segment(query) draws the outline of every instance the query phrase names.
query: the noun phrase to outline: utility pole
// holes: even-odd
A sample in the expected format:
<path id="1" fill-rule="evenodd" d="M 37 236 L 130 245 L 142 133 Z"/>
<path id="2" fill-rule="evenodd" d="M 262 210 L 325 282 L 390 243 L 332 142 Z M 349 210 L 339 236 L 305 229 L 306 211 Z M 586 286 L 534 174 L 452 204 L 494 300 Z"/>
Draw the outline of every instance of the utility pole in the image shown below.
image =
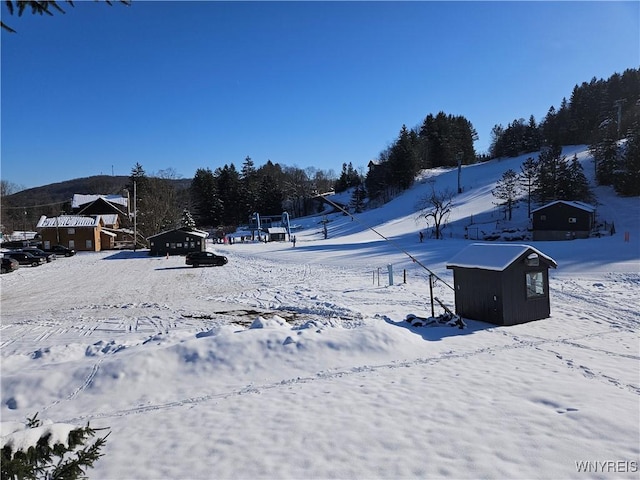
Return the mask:
<path id="1" fill-rule="evenodd" d="M 133 183 L 134 195 L 133 193 L 134 199 L 134 208 L 133 212 L 134 216 L 134 252 L 136 251 L 137 241 L 137 194 L 136 187 L 136 183 L 135 179 Z"/>

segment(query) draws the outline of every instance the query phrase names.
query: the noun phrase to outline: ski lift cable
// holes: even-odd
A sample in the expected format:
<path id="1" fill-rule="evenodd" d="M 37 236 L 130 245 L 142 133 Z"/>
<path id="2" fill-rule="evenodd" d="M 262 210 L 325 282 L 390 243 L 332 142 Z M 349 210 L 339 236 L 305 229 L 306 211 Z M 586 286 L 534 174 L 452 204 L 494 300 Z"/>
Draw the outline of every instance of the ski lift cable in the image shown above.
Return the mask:
<path id="1" fill-rule="evenodd" d="M 431 275 L 442 282 L 446 286 L 455 291 L 454 287 L 449 284 L 416 258 L 393 241 L 376 230 L 372 227 L 365 224 L 341 206 L 335 203 L 322 195 L 318 195 L 331 205 L 350 217 L 364 227 L 369 229 L 389 243 L 395 248 L 410 258 L 415 263 L 427 271 Z"/>

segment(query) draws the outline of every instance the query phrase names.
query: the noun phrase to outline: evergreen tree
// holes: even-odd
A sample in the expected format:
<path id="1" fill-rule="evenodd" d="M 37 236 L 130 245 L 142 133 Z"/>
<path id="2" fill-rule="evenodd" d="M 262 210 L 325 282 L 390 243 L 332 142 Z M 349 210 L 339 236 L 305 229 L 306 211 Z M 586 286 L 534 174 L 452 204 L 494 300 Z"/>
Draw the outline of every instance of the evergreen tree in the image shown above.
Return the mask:
<path id="1" fill-rule="evenodd" d="M 575 153 L 568 165 L 568 176 L 564 183 L 568 186 L 565 200 L 574 200 L 588 202 L 590 202 L 594 199 L 589 186 L 589 183 L 584 173 L 582 165 L 578 160 Z"/>
<path id="2" fill-rule="evenodd" d="M 617 142 L 615 138 L 615 128 L 610 121 L 608 125 L 604 125 L 598 131 L 598 138 L 589 148 L 595 163 L 596 180 L 599 185 L 612 185 L 614 181 L 615 173 L 617 169 L 619 161 L 619 151 Z"/>
<path id="3" fill-rule="evenodd" d="M 529 153 L 537 151 L 540 149 L 541 143 L 540 132 L 535 119 L 533 115 L 531 115 L 528 124 L 525 129 L 524 133 L 523 146 L 523 150 L 525 153 Z"/>
<path id="4" fill-rule="evenodd" d="M 527 194 L 527 204 L 528 218 L 531 218 L 531 212 L 532 196 L 535 190 L 538 179 L 538 171 L 539 173 L 538 163 L 532 157 L 528 157 L 521 166 L 521 172 L 519 177 L 520 181 L 520 186 L 526 190 Z"/>
<path id="5" fill-rule="evenodd" d="M 43 434 L 38 438 L 36 445 L 25 448 L 18 447 L 14 452 L 12 443 L 7 441 L 2 449 L 0 467 L 2 479 L 50 479 L 71 480 L 86 478 L 85 473 L 88 468 L 93 468 L 95 463 L 103 454 L 100 450 L 105 446 L 108 435 L 97 438 L 90 446 L 85 443 L 95 436 L 98 430 L 91 428 L 88 423 L 87 426 L 75 428 L 69 432 L 67 442 L 50 445 L 51 433 L 42 430 Z M 28 420 L 26 425 L 27 429 L 37 429 L 43 425 L 36 415 Z M 9 440 L 11 433 L 2 438 Z"/>
<path id="6" fill-rule="evenodd" d="M 407 127 L 404 124 L 395 143 L 391 148 L 389 160 L 392 183 L 401 190 L 405 190 L 412 185 L 418 170 L 418 164 L 416 152 L 414 148 L 413 140 Z"/>
<path id="7" fill-rule="evenodd" d="M 259 190 L 260 184 L 259 178 L 253 160 L 248 156 L 247 156 L 242 166 L 240 174 L 240 198 L 237 200 L 241 208 L 241 216 L 248 217 L 255 212 L 260 210 L 261 204 L 260 194 Z"/>
<path id="8" fill-rule="evenodd" d="M 489 149 L 489 156 L 492 158 L 500 158 L 505 156 L 505 150 L 503 144 L 502 138 L 504 134 L 504 126 L 497 124 L 492 128 L 491 135 L 491 143 Z"/>
<path id="9" fill-rule="evenodd" d="M 274 178 L 267 174 L 262 176 L 259 187 L 260 205 L 260 213 L 264 215 L 278 215 L 282 213 L 283 209 L 283 196 L 282 191 L 279 187 L 278 189 Z"/>
<path id="10" fill-rule="evenodd" d="M 238 225 L 247 221 L 248 219 L 245 208 L 239 204 L 240 194 L 241 190 L 240 175 L 233 163 L 229 165 L 225 164 L 222 168 L 218 168 L 214 174 L 216 179 L 217 193 L 222 205 L 222 221 L 224 225 Z"/>
<path id="11" fill-rule="evenodd" d="M 181 223 L 181 227 L 190 229 L 194 229 L 196 227 L 196 223 L 188 209 L 184 209 L 182 215 Z"/>
<path id="12" fill-rule="evenodd" d="M 504 205 L 508 216 L 508 220 L 512 220 L 512 209 L 516 202 L 519 191 L 519 183 L 517 174 L 514 170 L 510 169 L 503 173 L 501 179 L 497 182 L 496 186 L 492 191 L 493 196 L 501 201 L 500 205 Z"/>
<path id="13" fill-rule="evenodd" d="M 366 192 L 363 184 L 361 183 L 355 187 L 351 197 L 350 205 L 352 210 L 356 213 L 361 213 L 364 208 L 364 203 L 366 196 Z"/>
<path id="14" fill-rule="evenodd" d="M 195 207 L 195 219 L 197 225 L 214 227 L 221 224 L 222 216 L 222 205 L 218 196 L 216 182 L 213 172 L 209 169 L 199 168 L 195 174 L 191 184 L 191 191 L 192 201 Z"/>
<path id="15" fill-rule="evenodd" d="M 636 124 L 636 127 L 629 135 L 622 151 L 619 171 L 615 174 L 614 187 L 619 194 L 625 196 L 635 196 L 640 195 L 640 125 Z"/>
<path id="16" fill-rule="evenodd" d="M 359 185 L 362 181 L 360 176 L 353 166 L 351 161 L 349 164 L 343 163 L 342 168 L 341 174 L 335 184 L 334 188 L 337 193 L 340 193 L 352 187 Z"/>
<path id="17" fill-rule="evenodd" d="M 546 203 L 550 201 L 559 199 L 560 187 L 561 189 L 560 181 L 562 166 L 565 160 L 561 155 L 562 149 L 561 145 L 555 145 L 543 148 L 538 157 L 538 184 L 535 193 L 537 201 L 541 203 Z"/>

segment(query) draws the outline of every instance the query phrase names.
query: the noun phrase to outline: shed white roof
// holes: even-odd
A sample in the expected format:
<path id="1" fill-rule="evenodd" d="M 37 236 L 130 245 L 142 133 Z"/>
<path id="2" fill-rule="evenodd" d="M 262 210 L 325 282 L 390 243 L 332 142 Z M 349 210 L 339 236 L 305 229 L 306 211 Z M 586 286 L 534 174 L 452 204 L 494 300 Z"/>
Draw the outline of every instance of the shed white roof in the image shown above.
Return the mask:
<path id="1" fill-rule="evenodd" d="M 531 211 L 535 212 L 539 210 L 545 209 L 556 204 L 562 203 L 582 210 L 592 213 L 596 211 L 596 207 L 592 205 L 582 202 L 576 201 L 572 201 L 558 200 L 549 203 Z"/>
<path id="2" fill-rule="evenodd" d="M 167 230 L 151 236 L 147 237 L 147 239 L 151 239 L 159 236 L 164 235 L 170 232 L 181 231 L 187 234 L 199 237 L 205 238 L 209 236 L 208 232 L 196 229 L 187 230 L 183 228 L 177 228 L 175 229 Z"/>
<path id="3" fill-rule="evenodd" d="M 528 245 L 520 244 L 486 243 L 475 243 L 468 246 L 451 259 L 446 266 L 448 268 L 456 267 L 465 268 L 477 268 L 486 270 L 503 271 L 517 259 L 528 251 L 535 253 L 549 262 L 553 268 L 557 268 L 557 263 L 550 257 L 544 254 L 535 248 Z"/>

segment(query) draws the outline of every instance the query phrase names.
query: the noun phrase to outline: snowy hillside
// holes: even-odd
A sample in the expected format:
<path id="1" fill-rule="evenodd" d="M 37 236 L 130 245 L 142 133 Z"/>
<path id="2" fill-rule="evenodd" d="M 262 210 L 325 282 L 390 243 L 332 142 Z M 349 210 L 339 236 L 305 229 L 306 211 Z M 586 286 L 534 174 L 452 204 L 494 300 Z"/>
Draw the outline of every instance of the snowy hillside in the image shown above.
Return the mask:
<path id="1" fill-rule="evenodd" d="M 457 189 L 457 170 L 430 171 L 408 191 L 383 207 L 356 215 L 355 220 L 340 213 L 294 220 L 297 243 L 209 245 L 230 259 L 226 266 L 194 269 L 184 265 L 184 257 L 150 257 L 144 252 L 112 252 L 85 253 L 1 276 L 2 323 L 0 332 L 2 444 L 16 440 L 9 432 L 34 413 L 53 422 L 111 428 L 104 455 L 87 474 L 95 479 L 324 478 L 394 479 L 399 478 L 638 478 L 640 455 L 640 246 L 640 198 L 618 198 L 609 188 L 596 188 L 599 217 L 615 222 L 617 234 L 607 237 L 561 242 L 536 242 L 534 246 L 559 263 L 550 274 L 551 318 L 510 327 L 500 327 L 467 318 L 465 329 L 446 327 L 413 327 L 404 321 L 408 314 L 430 316 L 428 273 L 420 262 L 443 279 L 434 285 L 436 295 L 452 307 L 451 272 L 444 265 L 473 240 L 463 238 L 471 227 L 486 231 L 527 225 L 526 207 L 519 206 L 510 225 L 506 225 L 490 191 L 506 169 L 518 170 L 525 156 L 465 167 L 462 172 L 463 193 L 457 195 L 444 240 L 419 240 L 418 232 L 427 228 L 417 217 L 415 202 L 431 188 L 426 179 L 434 178 L 439 189 Z M 589 176 L 593 166 L 585 147 L 569 147 L 564 154 L 577 154 Z M 329 220 L 327 240 L 322 233 L 322 219 Z M 394 283 L 390 285 L 386 266 L 392 265 Z"/>

